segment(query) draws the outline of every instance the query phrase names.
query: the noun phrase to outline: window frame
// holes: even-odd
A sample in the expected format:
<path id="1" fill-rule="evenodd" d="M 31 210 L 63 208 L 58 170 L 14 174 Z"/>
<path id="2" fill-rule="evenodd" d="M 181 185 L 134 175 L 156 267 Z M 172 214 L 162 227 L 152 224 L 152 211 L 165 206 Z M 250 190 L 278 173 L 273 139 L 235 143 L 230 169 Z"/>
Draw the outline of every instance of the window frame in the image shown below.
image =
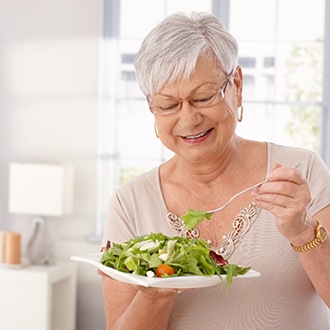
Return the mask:
<path id="1" fill-rule="evenodd" d="M 325 3 L 325 10 L 324 43 L 324 67 L 323 86 L 322 107 L 321 130 L 321 156 L 329 168 L 330 166 L 330 93 L 328 92 L 330 89 L 330 2 L 326 0 Z"/>

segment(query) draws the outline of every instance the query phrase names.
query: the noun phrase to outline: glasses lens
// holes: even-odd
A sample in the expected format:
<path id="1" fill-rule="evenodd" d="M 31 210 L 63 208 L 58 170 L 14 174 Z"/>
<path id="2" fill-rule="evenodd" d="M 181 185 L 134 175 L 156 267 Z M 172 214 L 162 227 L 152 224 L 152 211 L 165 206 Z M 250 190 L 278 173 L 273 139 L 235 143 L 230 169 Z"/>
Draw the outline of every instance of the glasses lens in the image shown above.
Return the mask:
<path id="1" fill-rule="evenodd" d="M 180 102 L 174 101 L 169 101 L 169 100 L 161 102 L 162 101 L 156 101 L 156 100 L 150 104 L 149 105 L 150 108 L 153 113 L 160 114 L 171 114 L 177 112 L 180 108 Z"/>
<path id="2" fill-rule="evenodd" d="M 217 96 L 218 93 L 214 93 L 214 92 L 211 94 L 209 93 L 205 95 L 202 95 L 196 98 L 190 100 L 190 102 L 193 106 L 198 108 L 209 107 L 215 104 L 215 103 L 219 101 L 219 99 Z"/>

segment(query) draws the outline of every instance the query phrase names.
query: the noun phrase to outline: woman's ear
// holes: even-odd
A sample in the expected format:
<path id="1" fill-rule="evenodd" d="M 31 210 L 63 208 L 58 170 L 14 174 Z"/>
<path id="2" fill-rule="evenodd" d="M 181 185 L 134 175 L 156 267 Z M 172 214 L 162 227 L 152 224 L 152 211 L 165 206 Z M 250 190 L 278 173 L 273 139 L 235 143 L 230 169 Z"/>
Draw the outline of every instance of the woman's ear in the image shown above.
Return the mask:
<path id="1" fill-rule="evenodd" d="M 236 90 L 236 93 L 237 103 L 239 107 L 242 103 L 242 96 L 243 82 L 243 78 L 242 71 L 240 66 L 237 66 L 237 67 L 234 73 L 233 74 L 233 82 L 235 86 Z"/>

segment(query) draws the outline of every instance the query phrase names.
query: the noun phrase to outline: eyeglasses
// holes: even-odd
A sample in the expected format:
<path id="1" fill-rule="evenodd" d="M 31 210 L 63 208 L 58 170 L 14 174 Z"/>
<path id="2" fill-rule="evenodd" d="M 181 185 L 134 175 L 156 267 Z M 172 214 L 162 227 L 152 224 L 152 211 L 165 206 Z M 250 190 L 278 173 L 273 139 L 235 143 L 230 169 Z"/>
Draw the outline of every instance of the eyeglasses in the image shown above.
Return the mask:
<path id="1" fill-rule="evenodd" d="M 147 97 L 148 104 L 151 112 L 156 115 L 168 115 L 173 114 L 177 112 L 181 109 L 184 102 L 189 102 L 189 104 L 196 108 L 206 108 L 211 107 L 215 105 L 225 98 L 225 94 L 226 88 L 230 79 L 232 75 L 232 71 L 227 77 L 225 81 L 222 83 L 218 89 L 214 88 L 214 84 L 209 84 L 200 88 L 202 90 L 198 92 L 195 91 L 193 95 L 186 98 L 175 98 L 171 97 L 161 94 L 157 94 L 152 100 Z"/>

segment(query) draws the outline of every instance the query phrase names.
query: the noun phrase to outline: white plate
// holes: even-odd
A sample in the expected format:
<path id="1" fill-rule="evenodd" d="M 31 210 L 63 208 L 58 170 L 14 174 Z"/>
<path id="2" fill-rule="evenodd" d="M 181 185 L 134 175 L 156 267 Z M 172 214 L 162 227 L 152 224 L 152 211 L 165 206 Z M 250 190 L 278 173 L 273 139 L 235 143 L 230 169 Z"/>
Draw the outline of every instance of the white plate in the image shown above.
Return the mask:
<path id="1" fill-rule="evenodd" d="M 221 278 L 217 275 L 209 276 L 182 276 L 166 278 L 148 278 L 147 276 L 135 275 L 119 271 L 110 267 L 103 265 L 100 261 L 103 253 L 93 253 L 95 254 L 90 254 L 78 256 L 72 256 L 71 260 L 88 263 L 95 266 L 100 270 L 114 279 L 131 284 L 140 285 L 146 287 L 171 288 L 199 288 L 213 286 L 222 282 L 226 283 L 226 275 L 222 275 Z M 246 274 L 235 276 L 233 280 L 237 279 L 259 277 L 260 273 L 250 269 Z"/>

